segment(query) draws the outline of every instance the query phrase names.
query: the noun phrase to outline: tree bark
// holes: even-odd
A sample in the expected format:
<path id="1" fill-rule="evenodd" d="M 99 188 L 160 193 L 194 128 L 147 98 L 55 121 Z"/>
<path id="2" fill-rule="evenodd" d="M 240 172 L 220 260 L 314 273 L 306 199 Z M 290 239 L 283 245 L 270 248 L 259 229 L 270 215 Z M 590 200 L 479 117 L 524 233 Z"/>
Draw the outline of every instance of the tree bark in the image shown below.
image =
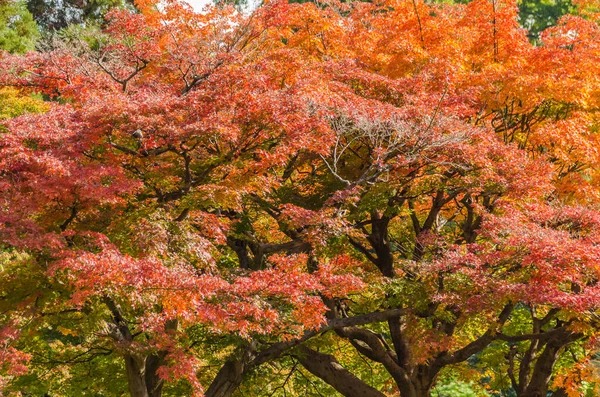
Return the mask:
<path id="1" fill-rule="evenodd" d="M 297 357 L 301 364 L 310 372 L 330 385 L 345 397 L 386 397 L 383 393 L 365 383 L 340 365 L 338 361 L 333 356 L 315 351 L 306 347 L 300 347 L 301 353 Z"/>
<path id="2" fill-rule="evenodd" d="M 375 312 L 360 316 L 345 318 L 331 319 L 328 323 L 317 330 L 308 331 L 301 337 L 294 340 L 283 342 L 277 342 L 260 351 L 256 351 L 255 343 L 251 343 L 242 354 L 240 358 L 230 359 L 220 370 L 204 395 L 207 397 L 230 397 L 242 382 L 247 371 L 258 366 L 275 359 L 285 352 L 299 345 L 309 339 L 323 332 L 347 326 L 363 325 L 378 322 L 386 321 L 391 317 L 401 315 L 405 311 L 402 309 L 391 309 L 383 312 Z"/>
<path id="3" fill-rule="evenodd" d="M 389 242 L 388 227 L 390 221 L 390 217 L 383 216 L 376 211 L 371 214 L 371 225 L 372 229 L 371 234 L 367 236 L 367 239 L 375 251 L 377 256 L 375 264 L 384 276 L 390 278 L 394 278 L 394 260 Z"/>
<path id="4" fill-rule="evenodd" d="M 162 352 L 157 354 L 142 358 L 131 355 L 125 355 L 124 358 L 129 389 L 131 397 L 161 397 L 162 395 L 164 381 L 158 376 L 157 371 L 162 364 L 166 353 Z"/>
<path id="5" fill-rule="evenodd" d="M 220 369 L 217 375 L 205 393 L 205 397 L 228 397 L 232 395 L 234 391 L 238 388 L 242 381 L 245 373 L 245 366 L 241 360 L 230 360 Z"/>
<path id="6" fill-rule="evenodd" d="M 547 396 L 549 383 L 552 376 L 554 366 L 559 356 L 559 352 L 564 346 L 559 343 L 549 343 L 541 354 L 536 363 L 529 383 L 523 392 L 519 397 L 543 397 Z"/>
<path id="7" fill-rule="evenodd" d="M 138 356 L 131 354 L 124 354 L 125 367 L 129 390 L 131 397 L 161 397 L 162 395 L 164 381 L 158 376 L 157 371 L 160 366 L 163 365 L 166 352 L 162 351 L 155 354 L 147 356 Z M 112 338 L 119 342 L 129 344 L 133 342 L 134 338 L 127 322 L 121 312 L 119 305 L 109 296 L 104 296 L 103 301 L 109 309 L 113 318 L 113 323 L 110 334 Z M 165 327 L 167 331 L 177 329 L 177 321 L 173 320 L 166 323 Z"/>
<path id="8" fill-rule="evenodd" d="M 581 335 L 567 331 L 567 333 L 547 343 L 544 349 L 538 358 L 533 369 L 530 379 L 523 392 L 518 394 L 519 397 L 545 397 L 548 392 L 550 381 L 551 381 L 554 367 L 559 357 L 559 353 L 563 348 L 581 337 Z"/>
<path id="9" fill-rule="evenodd" d="M 146 357 L 145 373 L 145 377 L 146 387 L 147 388 L 149 397 L 161 397 L 164 383 L 164 381 L 158 376 L 157 371 L 160 366 L 164 364 L 165 352 L 160 352 L 160 353 Z"/>
<path id="10" fill-rule="evenodd" d="M 140 362 L 140 359 L 135 357 L 131 355 L 126 355 L 124 358 L 129 389 L 131 397 L 150 397 L 147 388 L 145 378 L 145 367 L 143 362 Z"/>

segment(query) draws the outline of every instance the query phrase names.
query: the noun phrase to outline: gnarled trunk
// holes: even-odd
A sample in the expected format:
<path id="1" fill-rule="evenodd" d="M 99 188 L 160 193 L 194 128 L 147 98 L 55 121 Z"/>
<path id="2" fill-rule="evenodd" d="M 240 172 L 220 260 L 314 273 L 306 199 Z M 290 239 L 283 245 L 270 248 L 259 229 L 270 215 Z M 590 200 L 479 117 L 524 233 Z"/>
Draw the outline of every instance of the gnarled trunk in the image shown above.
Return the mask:
<path id="1" fill-rule="evenodd" d="M 222 367 L 213 381 L 205 393 L 205 397 L 228 397 L 232 395 L 234 391 L 238 388 L 242 381 L 245 373 L 244 365 L 241 360 L 230 360 Z"/>
<path id="2" fill-rule="evenodd" d="M 431 389 L 433 385 L 434 381 L 434 377 L 430 375 L 431 368 L 424 366 L 417 369 L 415 376 L 413 376 L 413 382 L 415 393 L 415 397 L 431 397 Z"/>
<path id="3" fill-rule="evenodd" d="M 142 358 L 131 355 L 124 356 L 128 384 L 131 397 L 161 397 L 162 395 L 164 381 L 158 375 L 156 371 L 163 364 L 164 353 L 160 354 Z"/>
<path id="4" fill-rule="evenodd" d="M 147 388 L 149 397 L 161 397 L 162 395 L 164 380 L 157 375 L 157 371 L 160 366 L 164 364 L 165 352 L 161 352 L 161 353 L 149 356 L 146 359 L 145 372 L 145 376 L 146 388 Z"/>
<path id="5" fill-rule="evenodd" d="M 148 391 L 146 386 L 145 375 L 145 368 L 144 363 L 138 358 L 130 355 L 124 356 L 127 377 L 129 389 L 131 397 L 149 397 Z"/>

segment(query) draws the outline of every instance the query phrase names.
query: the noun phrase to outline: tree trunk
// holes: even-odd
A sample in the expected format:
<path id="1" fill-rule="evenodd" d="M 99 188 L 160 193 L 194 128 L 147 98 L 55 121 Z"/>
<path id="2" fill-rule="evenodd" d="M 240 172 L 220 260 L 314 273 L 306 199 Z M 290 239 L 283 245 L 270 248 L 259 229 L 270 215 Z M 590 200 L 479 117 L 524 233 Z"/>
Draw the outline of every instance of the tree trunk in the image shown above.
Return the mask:
<path id="1" fill-rule="evenodd" d="M 430 375 L 430 371 L 429 367 L 425 366 L 419 366 L 416 371 L 416 375 L 413 381 L 415 392 L 415 397 L 431 397 L 431 389 L 433 385 L 433 379 Z"/>
<path id="2" fill-rule="evenodd" d="M 228 397 L 232 395 L 234 391 L 238 388 L 242 381 L 245 370 L 243 362 L 240 360 L 230 360 L 222 367 L 206 392 L 204 397 Z"/>
<path id="3" fill-rule="evenodd" d="M 126 371 L 129 389 L 131 397 L 150 397 L 146 386 L 144 362 L 140 362 L 140 359 L 130 355 L 127 355 L 124 357 L 125 361 Z"/>
<path id="4" fill-rule="evenodd" d="M 433 382 L 427 377 L 423 377 L 419 376 L 416 382 L 415 389 L 415 397 L 430 397 L 431 395 L 431 387 L 433 386 Z"/>
<path id="5" fill-rule="evenodd" d="M 554 367 L 559 357 L 559 353 L 564 347 L 578 339 L 581 338 L 581 334 L 564 331 L 566 333 L 547 343 L 545 348 L 538 358 L 532 372 L 529 383 L 524 389 L 523 393 L 519 393 L 517 397 L 545 397 L 548 393 L 549 386 L 552 376 Z"/>
<path id="6" fill-rule="evenodd" d="M 148 356 L 146 359 L 145 372 L 145 376 L 146 388 L 147 388 L 149 397 L 161 397 L 164 383 L 164 380 L 160 379 L 157 373 L 158 368 L 164 363 L 165 352 L 160 352 L 159 354 Z"/>
<path id="7" fill-rule="evenodd" d="M 128 385 L 131 397 L 161 397 L 163 388 L 164 381 L 160 379 L 157 373 L 158 368 L 164 363 L 164 359 L 167 353 L 165 350 L 152 355 L 141 357 L 130 354 L 125 354 L 124 357 Z M 134 337 L 116 302 L 110 296 L 104 296 L 103 300 L 111 312 L 113 317 L 113 327 L 111 327 L 111 335 L 116 341 L 129 344 L 133 342 Z M 166 331 L 176 330 L 179 323 L 175 320 L 166 321 L 165 328 Z"/>
<path id="8" fill-rule="evenodd" d="M 559 352 L 563 345 L 559 343 L 548 343 L 544 350 L 538 359 L 535 366 L 529 383 L 522 394 L 518 397 L 544 397 L 547 395 L 549 383 L 551 378 L 554 366 L 559 356 Z"/>
<path id="9" fill-rule="evenodd" d="M 158 368 L 162 365 L 165 353 L 163 352 L 143 358 L 127 355 L 124 358 L 129 389 L 131 397 L 161 397 L 162 395 L 164 381 L 158 376 L 157 372 Z"/>

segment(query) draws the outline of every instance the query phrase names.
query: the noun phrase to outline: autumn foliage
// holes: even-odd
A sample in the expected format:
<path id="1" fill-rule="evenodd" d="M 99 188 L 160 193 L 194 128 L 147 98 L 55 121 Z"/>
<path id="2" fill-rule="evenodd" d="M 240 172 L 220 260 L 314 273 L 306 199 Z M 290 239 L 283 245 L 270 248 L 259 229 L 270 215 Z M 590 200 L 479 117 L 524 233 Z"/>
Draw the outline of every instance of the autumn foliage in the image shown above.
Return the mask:
<path id="1" fill-rule="evenodd" d="M 2 54 L 0 81 L 10 98 L 0 132 L 0 382 L 8 395 L 41 391 L 76 396 L 88 363 L 120 380 L 111 385 L 94 382 L 92 390 L 110 395 L 127 391 L 133 396 L 188 395 L 227 396 L 245 388 L 249 395 L 266 395 L 251 383 L 257 373 L 278 378 L 262 365 L 274 362 L 345 396 L 429 396 L 436 383 L 453 376 L 466 381 L 488 379 L 481 389 L 512 390 L 520 397 L 545 396 L 547 392 L 582 395 L 582 382 L 594 386 L 600 302 L 600 193 L 598 121 L 600 98 L 600 29 L 593 4 L 579 4 L 579 14 L 565 16 L 533 45 L 517 22 L 517 4 L 502 0 L 475 0 L 466 5 L 432 4 L 420 1 L 332 2 L 297 4 L 273 0 L 248 15 L 228 7 L 209 7 L 199 14 L 177 1 L 136 3 L 138 11 L 112 10 L 103 28 L 52 39 L 43 49 L 23 55 Z M 366 381 L 360 366 L 371 363 L 377 380 Z"/>

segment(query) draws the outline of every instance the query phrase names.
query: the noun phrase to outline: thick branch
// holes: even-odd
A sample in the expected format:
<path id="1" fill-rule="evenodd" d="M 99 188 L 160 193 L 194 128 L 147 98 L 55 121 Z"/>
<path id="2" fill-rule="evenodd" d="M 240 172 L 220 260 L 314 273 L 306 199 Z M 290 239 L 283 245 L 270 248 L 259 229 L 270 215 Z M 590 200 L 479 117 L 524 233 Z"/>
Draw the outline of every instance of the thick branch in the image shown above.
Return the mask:
<path id="1" fill-rule="evenodd" d="M 367 384 L 352 374 L 338 363 L 334 356 L 318 352 L 306 347 L 301 347 L 301 353 L 296 357 L 307 370 L 333 387 L 344 396 L 349 397 L 384 397 L 385 395 Z"/>
<path id="2" fill-rule="evenodd" d="M 319 329 L 308 331 L 298 338 L 290 341 L 274 343 L 264 350 L 257 352 L 252 345 L 247 348 L 240 358 L 229 360 L 221 369 L 211 384 L 205 395 L 208 397 L 227 397 L 232 395 L 243 379 L 248 370 L 279 357 L 284 353 L 297 346 L 309 339 L 321 333 L 339 328 L 362 325 L 378 322 L 388 321 L 389 318 L 402 315 L 405 311 L 402 309 L 393 309 L 381 312 L 374 312 L 354 317 L 333 319 Z"/>
<path id="3" fill-rule="evenodd" d="M 489 343 L 498 338 L 497 332 L 508 319 L 513 309 L 514 305 L 509 303 L 504 307 L 497 320 L 484 334 L 472 342 L 451 354 L 446 353 L 439 356 L 433 362 L 432 367 L 437 368 L 441 368 L 447 365 L 454 364 L 464 361 L 474 354 L 485 348 Z"/>

